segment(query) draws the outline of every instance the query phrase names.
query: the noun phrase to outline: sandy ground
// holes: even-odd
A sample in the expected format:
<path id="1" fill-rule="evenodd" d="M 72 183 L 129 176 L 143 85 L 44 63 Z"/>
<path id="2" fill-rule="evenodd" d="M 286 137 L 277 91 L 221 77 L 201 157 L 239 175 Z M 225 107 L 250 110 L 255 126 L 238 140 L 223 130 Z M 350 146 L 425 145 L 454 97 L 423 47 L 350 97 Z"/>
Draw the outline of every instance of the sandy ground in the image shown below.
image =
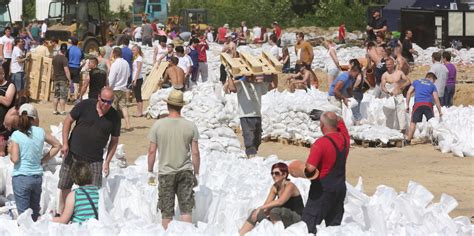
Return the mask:
<path id="1" fill-rule="evenodd" d="M 459 207 L 450 215 L 455 216 L 464 215 L 469 217 L 474 216 L 474 158 L 458 158 L 450 154 L 443 154 L 436 150 L 429 144 L 419 145 L 401 148 L 370 148 L 352 147 L 347 165 L 347 180 L 352 184 L 356 184 L 358 177 L 363 177 L 366 194 L 373 194 L 379 184 L 384 184 L 392 187 L 399 191 L 405 191 L 410 180 L 416 181 L 429 189 L 435 196 L 435 201 L 439 201 L 440 193 L 446 193 L 455 197 L 459 203 Z M 128 162 L 132 163 L 139 156 L 147 153 L 148 144 L 147 135 L 150 127 L 156 121 L 143 118 L 135 118 L 131 117 L 133 132 L 123 132 L 120 138 L 120 143 L 124 145 Z M 269 142 L 261 145 L 259 155 L 265 157 L 272 154 L 276 155 L 281 159 L 287 160 L 296 159 L 305 160 L 309 152 L 308 148 L 285 145 L 278 143 Z M 35 104 L 39 112 L 42 127 L 48 130 L 50 125 L 56 125 L 63 121 L 66 116 L 52 115 L 52 104 L 48 101 Z M 455 104 L 474 104 L 473 98 L 474 84 L 463 84 L 457 88 L 461 91 L 455 98 Z M 316 71 L 324 90 L 327 85 L 321 78 L 325 78 L 325 72 Z M 135 108 L 131 107 L 130 114 L 134 114 Z M 67 111 L 73 107 L 67 106 Z M 280 85 L 283 89 L 282 82 Z M 417 73 L 425 73 L 421 71 Z"/>

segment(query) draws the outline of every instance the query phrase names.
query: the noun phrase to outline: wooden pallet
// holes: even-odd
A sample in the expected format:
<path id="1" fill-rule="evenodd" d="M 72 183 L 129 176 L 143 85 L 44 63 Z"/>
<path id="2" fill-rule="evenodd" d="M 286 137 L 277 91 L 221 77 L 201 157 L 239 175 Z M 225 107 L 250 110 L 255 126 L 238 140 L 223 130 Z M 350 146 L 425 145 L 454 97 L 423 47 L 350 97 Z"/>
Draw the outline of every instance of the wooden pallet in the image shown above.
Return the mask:
<path id="1" fill-rule="evenodd" d="M 355 144 L 358 145 L 359 145 L 365 148 L 375 148 L 379 147 L 386 148 L 398 147 L 399 148 L 403 147 L 403 140 L 390 140 L 386 143 L 381 142 L 383 141 L 378 140 L 372 141 L 374 140 L 366 140 L 354 139 Z"/>
<path id="2" fill-rule="evenodd" d="M 153 93 L 162 88 L 159 87 L 163 78 L 165 72 L 169 63 L 167 62 L 162 62 L 158 65 L 155 65 L 150 73 L 146 78 L 142 87 L 142 98 L 145 100 L 149 100 L 149 99 Z"/>
<path id="3" fill-rule="evenodd" d="M 249 66 L 240 58 L 232 58 L 229 54 L 225 53 L 221 53 L 221 63 L 226 67 L 228 71 L 233 77 L 242 76 L 248 76 L 252 75 L 252 73 Z"/>
<path id="4" fill-rule="evenodd" d="M 241 52 L 239 58 L 232 58 L 229 54 L 225 53 L 221 53 L 221 62 L 226 68 L 229 73 L 232 77 L 247 76 L 272 75 L 276 75 L 282 73 L 282 69 L 283 65 L 275 58 L 269 53 L 263 52 L 260 56 L 256 57 L 246 52 Z"/>
<path id="5" fill-rule="evenodd" d="M 31 54 L 31 59 L 29 60 L 27 74 L 27 87 L 31 99 L 38 100 L 40 97 L 41 75 L 42 69 L 42 63 L 43 57 L 39 55 L 33 54 Z"/>
<path id="6" fill-rule="evenodd" d="M 294 140 L 286 138 L 280 137 L 272 137 L 269 135 L 262 138 L 262 142 L 277 142 L 284 145 L 292 145 L 300 147 L 305 147 L 310 148 L 311 146 L 311 144 L 303 140 Z"/>
<path id="7" fill-rule="evenodd" d="M 52 64 L 52 58 L 47 57 L 43 57 L 42 62 L 42 67 L 40 85 L 40 91 L 39 98 L 43 101 L 48 101 L 50 100 L 52 76 L 53 71 Z"/>

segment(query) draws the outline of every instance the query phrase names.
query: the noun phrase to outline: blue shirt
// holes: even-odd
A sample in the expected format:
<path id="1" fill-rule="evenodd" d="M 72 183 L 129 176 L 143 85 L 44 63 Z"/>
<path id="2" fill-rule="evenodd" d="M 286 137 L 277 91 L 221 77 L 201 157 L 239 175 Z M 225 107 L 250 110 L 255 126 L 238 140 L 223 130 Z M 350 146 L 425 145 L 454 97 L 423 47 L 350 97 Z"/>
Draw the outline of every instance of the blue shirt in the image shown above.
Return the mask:
<path id="1" fill-rule="evenodd" d="M 129 63 L 130 68 L 132 68 L 133 62 L 133 55 L 132 50 L 128 47 L 124 47 L 120 50 L 122 50 L 122 58 L 127 61 L 128 65 Z"/>
<path id="2" fill-rule="evenodd" d="M 41 165 L 41 160 L 43 156 L 43 149 L 45 137 L 45 133 L 43 129 L 32 125 L 30 137 L 20 131 L 14 131 L 10 139 L 19 145 L 19 161 L 14 165 L 13 176 L 24 175 L 28 176 L 35 175 L 43 175 L 43 169 Z"/>
<path id="3" fill-rule="evenodd" d="M 412 85 L 415 89 L 415 103 L 422 102 L 433 102 L 433 92 L 437 91 L 437 89 L 433 82 L 430 81 L 426 79 L 421 79 L 419 80 L 415 80 Z"/>
<path id="4" fill-rule="evenodd" d="M 84 56 L 81 49 L 74 45 L 72 45 L 68 50 L 68 64 L 70 68 L 79 68 L 80 66 L 81 61 L 84 57 Z"/>
<path id="5" fill-rule="evenodd" d="M 343 72 L 345 73 L 341 73 L 331 84 L 329 90 L 329 96 L 335 96 L 334 89 L 336 85 L 339 81 L 341 81 L 343 82 L 343 86 L 341 90 L 341 94 L 346 97 L 348 97 L 348 95 L 347 90 L 352 86 L 353 82 L 348 72 Z"/>
<path id="6" fill-rule="evenodd" d="M 190 51 L 188 55 L 189 55 L 193 63 L 192 67 L 198 67 L 199 63 L 199 54 L 197 50 L 195 48 L 194 50 L 190 47 L 189 49 Z"/>

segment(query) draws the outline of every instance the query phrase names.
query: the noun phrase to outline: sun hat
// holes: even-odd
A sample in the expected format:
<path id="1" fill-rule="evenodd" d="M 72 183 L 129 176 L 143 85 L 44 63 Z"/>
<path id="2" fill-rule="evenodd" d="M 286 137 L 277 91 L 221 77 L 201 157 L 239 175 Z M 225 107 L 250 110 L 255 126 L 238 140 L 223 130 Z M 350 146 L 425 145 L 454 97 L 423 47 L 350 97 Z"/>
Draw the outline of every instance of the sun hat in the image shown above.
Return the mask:
<path id="1" fill-rule="evenodd" d="M 34 119 L 37 119 L 38 115 L 36 108 L 32 105 L 28 103 L 24 103 L 19 109 L 19 113 L 20 115 L 24 112 L 26 112 L 28 117 L 30 117 Z"/>
<path id="2" fill-rule="evenodd" d="M 167 99 L 164 100 L 166 103 L 171 105 L 178 106 L 184 106 L 185 104 L 184 100 L 183 99 L 183 92 L 179 90 L 173 89 L 170 93 Z"/>

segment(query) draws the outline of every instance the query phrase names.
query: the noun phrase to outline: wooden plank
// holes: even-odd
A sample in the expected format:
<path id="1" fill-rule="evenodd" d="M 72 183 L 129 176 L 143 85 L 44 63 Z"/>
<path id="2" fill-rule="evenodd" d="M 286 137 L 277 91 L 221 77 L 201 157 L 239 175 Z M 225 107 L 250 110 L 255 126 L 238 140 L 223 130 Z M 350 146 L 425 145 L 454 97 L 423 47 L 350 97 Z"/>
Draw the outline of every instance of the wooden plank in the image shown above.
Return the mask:
<path id="1" fill-rule="evenodd" d="M 262 56 L 266 59 L 267 59 L 270 64 L 275 68 L 275 70 L 281 73 L 282 73 L 283 65 L 282 63 L 269 52 L 265 51 L 263 51 Z"/>
<path id="2" fill-rule="evenodd" d="M 52 66 L 52 58 L 47 57 L 43 57 L 42 62 L 42 70 L 40 84 L 40 93 L 39 98 L 43 101 L 49 101 L 50 99 L 52 76 L 53 71 Z"/>
<path id="3" fill-rule="evenodd" d="M 42 64 L 42 56 L 34 54 L 32 54 L 31 57 L 29 68 L 29 73 L 27 81 L 27 86 L 30 96 L 31 99 L 37 100 L 39 99 L 40 87 Z"/>
<path id="4" fill-rule="evenodd" d="M 142 97 L 144 100 L 148 100 L 154 92 L 158 89 L 160 82 L 162 79 L 167 67 L 169 63 L 167 62 L 162 62 L 158 65 L 155 65 L 150 73 L 146 78 L 142 87 Z"/>

